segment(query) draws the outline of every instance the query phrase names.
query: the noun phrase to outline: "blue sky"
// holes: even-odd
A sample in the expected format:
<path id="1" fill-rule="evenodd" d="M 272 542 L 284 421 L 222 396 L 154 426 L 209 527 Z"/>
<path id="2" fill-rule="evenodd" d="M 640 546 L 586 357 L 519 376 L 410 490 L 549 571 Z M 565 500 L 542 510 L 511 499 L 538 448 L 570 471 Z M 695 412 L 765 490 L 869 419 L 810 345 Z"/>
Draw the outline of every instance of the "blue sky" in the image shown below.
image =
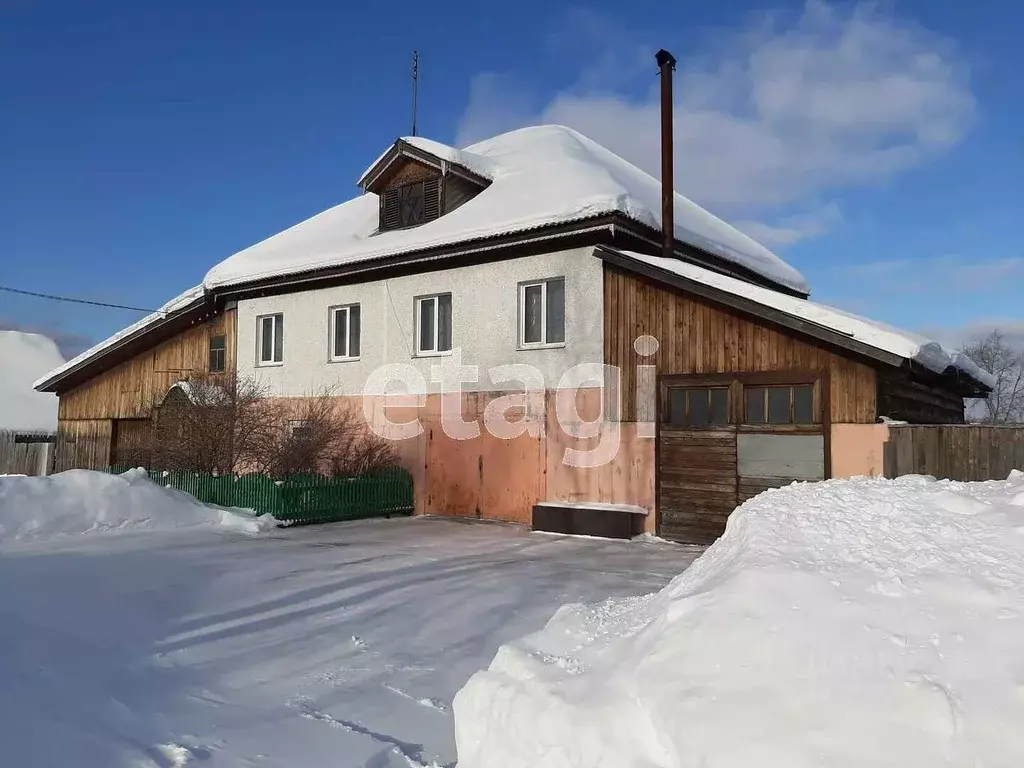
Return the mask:
<path id="1" fill-rule="evenodd" d="M 658 151 L 653 52 L 663 45 L 677 54 L 677 186 L 691 198 L 750 231 L 805 273 L 817 298 L 904 327 L 930 330 L 950 339 L 991 324 L 1024 333 L 1024 252 L 1017 232 L 1024 171 L 1024 81 L 1019 77 L 1024 11 L 1008 4 L 896 1 L 872 5 L 752 1 L 744 3 L 561 4 L 531 0 L 484 11 L 475 3 L 447 3 L 443 11 L 412 3 L 217 2 L 147 4 L 118 0 L 90 2 L 0 1 L 0 152 L 0 284 L 140 306 L 155 306 L 198 281 L 213 264 L 248 245 L 357 193 L 354 182 L 369 162 L 409 126 L 409 57 L 415 47 L 422 56 L 420 133 L 445 142 L 463 142 L 537 121 L 566 122 L 653 171 Z M 66 337 L 98 340 L 138 317 L 133 313 L 62 305 L 0 294 L 0 326 L 33 327 Z"/>

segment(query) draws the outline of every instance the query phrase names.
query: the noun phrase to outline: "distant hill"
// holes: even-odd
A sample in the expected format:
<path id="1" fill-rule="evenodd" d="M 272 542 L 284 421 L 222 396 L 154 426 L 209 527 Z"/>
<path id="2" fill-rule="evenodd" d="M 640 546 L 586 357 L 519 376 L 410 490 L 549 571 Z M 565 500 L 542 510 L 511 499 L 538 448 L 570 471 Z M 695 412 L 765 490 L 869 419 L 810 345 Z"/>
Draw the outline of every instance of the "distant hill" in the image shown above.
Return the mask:
<path id="1" fill-rule="evenodd" d="M 54 394 L 34 392 L 32 384 L 44 374 L 64 363 L 64 359 L 53 340 L 43 335 L 18 331 L 2 330 L 0 334 L 0 430 L 49 431 L 56 430 L 58 401 Z"/>

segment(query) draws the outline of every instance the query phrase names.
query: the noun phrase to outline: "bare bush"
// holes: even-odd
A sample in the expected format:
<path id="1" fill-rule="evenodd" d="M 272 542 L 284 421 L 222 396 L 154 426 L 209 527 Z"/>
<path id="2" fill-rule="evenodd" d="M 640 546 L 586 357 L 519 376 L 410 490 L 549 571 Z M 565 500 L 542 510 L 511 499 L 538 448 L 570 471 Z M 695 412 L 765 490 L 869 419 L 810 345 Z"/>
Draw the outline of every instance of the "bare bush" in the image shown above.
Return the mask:
<path id="1" fill-rule="evenodd" d="M 254 379 L 196 374 L 174 386 L 156 410 L 155 442 L 153 452 L 154 462 L 160 469 L 226 474 L 243 468 L 260 470 L 268 463 L 267 446 L 275 442 L 283 416 L 281 407 L 274 401 L 267 398 L 265 386 Z"/>
<path id="2" fill-rule="evenodd" d="M 1024 352 L 1011 346 L 997 328 L 986 336 L 965 347 L 963 353 L 982 368 L 990 372 L 996 379 L 996 384 L 987 399 L 968 401 L 968 413 L 980 416 L 979 421 L 996 424 L 1017 423 L 1024 421 Z"/>
<path id="3" fill-rule="evenodd" d="M 238 379 L 221 376 L 197 375 L 175 385 L 157 410 L 153 464 L 161 469 L 222 474 L 260 471 L 278 479 L 299 474 L 356 475 L 398 465 L 397 455 L 390 442 L 370 432 L 359 409 L 327 389 L 293 403 L 267 397 L 266 387 L 253 378 Z"/>
<path id="4" fill-rule="evenodd" d="M 327 388 L 300 401 L 289 414 L 290 419 L 275 448 L 275 459 L 268 471 L 274 476 L 282 477 L 295 474 L 320 473 L 350 476 L 397 465 L 397 455 L 389 442 L 372 433 L 367 427 L 361 411 L 348 402 L 340 400 Z"/>

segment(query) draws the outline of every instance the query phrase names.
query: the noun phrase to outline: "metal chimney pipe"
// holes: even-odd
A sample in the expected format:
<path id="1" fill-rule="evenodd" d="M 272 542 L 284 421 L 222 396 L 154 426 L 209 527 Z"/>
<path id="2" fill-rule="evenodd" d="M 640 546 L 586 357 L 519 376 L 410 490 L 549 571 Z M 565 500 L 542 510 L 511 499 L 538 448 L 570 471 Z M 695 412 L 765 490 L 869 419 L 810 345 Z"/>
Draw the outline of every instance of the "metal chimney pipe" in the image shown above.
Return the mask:
<path id="1" fill-rule="evenodd" d="M 662 229 L 663 235 L 662 256 L 671 259 L 674 255 L 674 189 L 673 173 L 674 169 L 673 146 L 673 97 L 672 74 L 676 66 L 676 58 L 664 48 L 656 53 L 656 60 L 660 69 L 661 87 L 662 187 Z"/>

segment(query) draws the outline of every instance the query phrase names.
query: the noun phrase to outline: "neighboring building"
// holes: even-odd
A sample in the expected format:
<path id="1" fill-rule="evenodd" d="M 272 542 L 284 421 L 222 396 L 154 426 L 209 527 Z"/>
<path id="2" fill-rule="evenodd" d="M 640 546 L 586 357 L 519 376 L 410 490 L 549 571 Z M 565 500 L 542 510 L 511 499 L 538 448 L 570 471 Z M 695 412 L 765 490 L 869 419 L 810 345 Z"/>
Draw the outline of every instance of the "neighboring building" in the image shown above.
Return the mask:
<path id="1" fill-rule="evenodd" d="M 54 395 L 33 390 L 33 382 L 48 371 L 63 364 L 64 360 L 55 342 L 44 335 L 10 330 L 0 330 L 0 474 L 18 474 L 45 475 L 49 470 L 53 454 L 53 440 L 57 428 L 58 400 Z"/>
<path id="2" fill-rule="evenodd" d="M 300 398 L 328 384 L 342 397 L 360 397 L 371 381 L 374 421 L 381 419 L 383 395 L 370 377 L 381 365 L 398 363 L 428 391 L 421 408 L 388 409 L 392 422 L 418 415 L 424 433 L 396 444 L 416 479 L 418 511 L 529 522 L 533 505 L 542 500 L 628 503 L 653 511 L 646 528 L 683 540 L 713 539 L 737 502 L 773 484 L 880 470 L 883 416 L 914 422 L 962 423 L 964 398 L 988 392 L 988 375 L 933 343 L 809 301 L 803 277 L 762 246 L 678 194 L 675 199 L 675 259 L 660 257 L 660 183 L 606 149 L 566 127 L 540 126 L 504 134 L 461 151 L 421 138 L 402 138 L 376 160 L 358 182 L 366 193 L 242 251 L 213 268 L 199 287 L 44 377 L 37 388 L 60 395 L 59 467 L 115 464 L 130 435 L 148 429 L 153 410 L 173 385 L 193 371 L 226 370 L 261 379 L 281 398 Z M 440 429 L 440 386 L 431 369 L 450 372 L 458 362 L 480 368 L 480 383 L 463 385 L 462 412 L 467 420 L 479 419 L 495 399 L 522 386 L 514 380 L 491 380 L 493 366 L 526 363 L 542 374 L 545 392 L 530 405 L 533 431 L 508 440 L 488 433 L 457 441 Z M 575 437 L 558 427 L 555 410 L 567 391 L 587 420 L 604 413 L 599 436 Z M 588 450 L 617 436 L 619 448 L 611 460 L 591 469 L 564 464 L 565 449 Z M 580 364 L 618 366 L 622 379 L 576 373 Z"/>
<path id="3" fill-rule="evenodd" d="M 9 330 L 0 330 L 0 430 L 20 432 L 53 432 L 57 429 L 58 399 L 51 394 L 34 391 L 33 384 L 37 379 L 56 367 L 63 365 L 64 360 L 54 340 L 40 334 Z"/>

